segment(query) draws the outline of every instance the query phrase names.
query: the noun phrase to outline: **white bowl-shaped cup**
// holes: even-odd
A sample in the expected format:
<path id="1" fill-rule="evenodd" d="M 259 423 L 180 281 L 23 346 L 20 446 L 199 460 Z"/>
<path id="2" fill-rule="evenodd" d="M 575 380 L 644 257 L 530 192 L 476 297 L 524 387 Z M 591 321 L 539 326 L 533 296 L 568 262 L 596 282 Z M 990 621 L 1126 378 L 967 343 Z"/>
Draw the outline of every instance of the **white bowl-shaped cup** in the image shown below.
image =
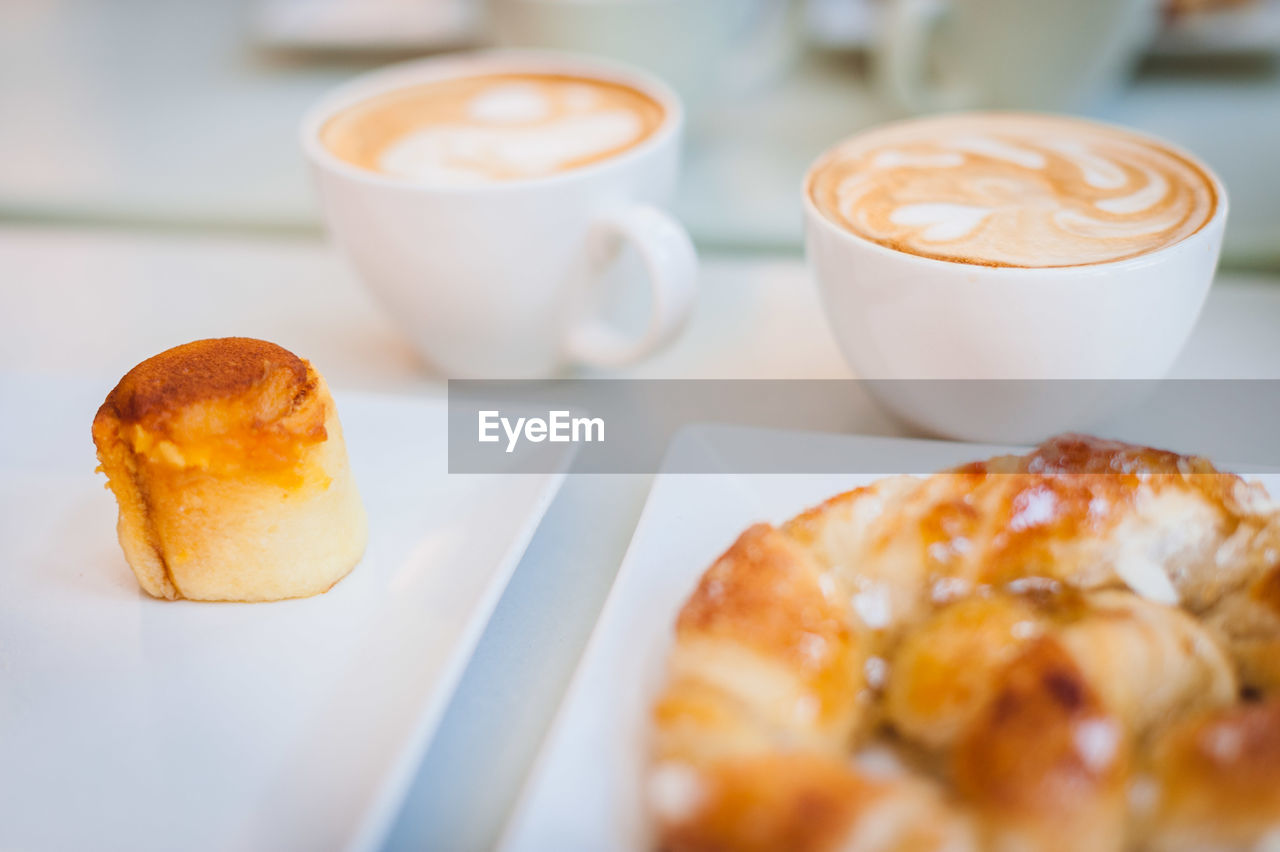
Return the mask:
<path id="1" fill-rule="evenodd" d="M 1194 328 L 1214 275 L 1227 216 L 1227 196 L 1221 182 L 1203 162 L 1167 142 L 1152 142 L 1187 159 L 1207 175 L 1217 196 L 1214 212 L 1202 227 L 1184 239 L 1151 252 L 1118 261 L 1043 268 L 981 265 L 929 258 L 886 247 L 854 233 L 826 216 L 813 201 L 810 184 L 829 156 L 820 156 L 804 178 L 807 256 L 837 343 L 858 378 L 868 380 L 868 390 L 891 412 L 915 427 L 936 435 L 966 440 L 1018 442 L 1038 440 L 1051 432 L 1090 426 L 1125 402 L 1129 391 L 1165 376 Z"/>
<path id="2" fill-rule="evenodd" d="M 697 257 L 685 229 L 662 209 L 676 182 L 684 111 L 676 94 L 646 73 L 604 60 L 537 51 L 487 51 L 403 63 L 357 78 L 320 101 L 301 121 L 301 144 L 309 160 L 330 234 L 367 285 L 390 310 L 424 358 L 449 377 L 513 379 L 543 377 L 575 364 L 616 367 L 638 360 L 671 340 L 689 314 L 696 286 Z M 384 93 L 434 81 L 496 73 L 562 74 L 623 84 L 644 93 L 663 107 L 664 121 L 647 139 L 613 157 L 543 177 L 460 186 L 415 182 L 361 168 L 336 157 L 321 141 L 321 130 L 329 119 L 348 107 Z M 624 245 L 632 247 L 642 262 L 649 296 L 648 324 L 636 334 L 625 333 L 596 315 L 602 277 Z"/>

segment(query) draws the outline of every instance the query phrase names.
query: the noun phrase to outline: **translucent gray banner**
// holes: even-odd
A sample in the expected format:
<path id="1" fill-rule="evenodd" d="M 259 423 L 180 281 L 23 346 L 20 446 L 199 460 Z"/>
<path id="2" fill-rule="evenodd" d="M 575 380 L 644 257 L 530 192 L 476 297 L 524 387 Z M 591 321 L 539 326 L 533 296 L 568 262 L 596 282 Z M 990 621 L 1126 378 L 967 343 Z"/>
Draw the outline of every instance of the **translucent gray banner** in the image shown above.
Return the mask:
<path id="1" fill-rule="evenodd" d="M 629 380 L 449 381 L 449 468 L 452 473 L 547 472 L 568 468 L 571 473 L 648 473 L 660 470 L 688 473 L 929 473 L 937 469 L 937 455 L 925 441 L 918 444 L 831 440 L 831 436 L 907 434 L 975 441 L 975 459 L 996 448 L 1033 444 L 1060 432 L 1074 431 L 1202 456 L 1242 472 L 1265 472 L 1280 467 L 1280 380 L 1050 381 L 874 381 L 840 380 L 786 381 Z M 667 457 L 674 438 L 698 423 L 750 428 L 702 430 L 700 440 L 733 441 L 729 471 L 711 446 L 700 452 Z"/>

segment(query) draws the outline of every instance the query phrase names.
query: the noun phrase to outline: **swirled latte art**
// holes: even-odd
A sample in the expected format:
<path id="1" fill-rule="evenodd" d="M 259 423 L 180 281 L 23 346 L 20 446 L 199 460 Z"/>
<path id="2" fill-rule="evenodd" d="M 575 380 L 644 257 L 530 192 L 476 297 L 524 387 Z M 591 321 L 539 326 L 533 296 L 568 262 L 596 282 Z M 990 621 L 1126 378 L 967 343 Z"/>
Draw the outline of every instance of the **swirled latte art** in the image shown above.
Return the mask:
<path id="1" fill-rule="evenodd" d="M 1213 181 L 1203 170 L 1179 154 L 1137 134 L 1085 121 L 1047 116 L 980 114 L 925 119 L 893 125 L 853 138 L 830 152 L 810 174 L 808 192 L 824 216 L 855 234 L 895 250 L 936 259 L 991 266 L 1054 267 L 1094 264 L 1131 258 L 1169 246 L 1198 231 L 1212 217 L 1219 202 Z"/>
<path id="2" fill-rule="evenodd" d="M 653 135 L 665 120 L 664 107 L 640 91 L 608 80 L 563 75 L 506 73 L 446 79 L 386 92 L 337 113 L 321 130 L 321 141 L 334 155 L 357 167 L 414 183 L 451 186 L 466 186 L 543 177 L 595 163 L 629 150 Z"/>

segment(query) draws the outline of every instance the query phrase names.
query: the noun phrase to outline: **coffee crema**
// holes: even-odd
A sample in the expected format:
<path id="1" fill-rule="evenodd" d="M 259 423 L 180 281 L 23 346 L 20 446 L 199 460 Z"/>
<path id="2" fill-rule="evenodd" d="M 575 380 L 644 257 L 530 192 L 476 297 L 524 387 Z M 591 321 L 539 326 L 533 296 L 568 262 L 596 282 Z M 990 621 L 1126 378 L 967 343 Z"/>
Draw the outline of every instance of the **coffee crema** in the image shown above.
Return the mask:
<path id="1" fill-rule="evenodd" d="M 323 125 L 319 140 L 336 157 L 361 168 L 419 184 L 471 185 L 545 177 L 615 157 L 651 137 L 666 119 L 663 106 L 647 95 L 628 86 L 594 78 L 552 74 L 501 73 L 454 78 L 420 84 L 380 94 L 341 111 Z"/>
<path id="2" fill-rule="evenodd" d="M 992 266 L 1037 267 L 1079 266 L 1122 260 L 1167 247 L 1195 233 L 1212 218 L 1219 202 L 1212 178 L 1188 159 L 1152 140 L 1115 128 L 1082 120 L 1050 116 L 990 113 L 936 117 L 891 125 L 857 136 L 829 152 L 812 170 L 807 189 L 814 204 L 827 218 L 855 234 L 895 250 L 935 259 Z"/>

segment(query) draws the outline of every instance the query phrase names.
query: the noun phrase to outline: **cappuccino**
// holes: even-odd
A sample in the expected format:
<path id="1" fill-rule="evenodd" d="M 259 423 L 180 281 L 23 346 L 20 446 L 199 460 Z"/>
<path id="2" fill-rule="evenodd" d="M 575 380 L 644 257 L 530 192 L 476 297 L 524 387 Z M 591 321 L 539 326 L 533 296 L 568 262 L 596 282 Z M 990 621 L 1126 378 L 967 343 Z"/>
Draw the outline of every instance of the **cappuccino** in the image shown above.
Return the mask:
<path id="1" fill-rule="evenodd" d="M 1213 180 L 1202 169 L 1172 149 L 1134 133 L 1082 120 L 1034 114 L 1022 115 L 993 113 L 943 116 L 895 124 L 857 136 L 829 152 L 811 171 L 806 192 L 822 215 L 856 235 L 894 250 L 935 259 L 988 266 L 1069 267 L 1117 261 L 1156 251 L 1198 232 L 1213 216 L 1220 201 Z"/>
<path id="2" fill-rule="evenodd" d="M 555 74 L 500 73 L 439 80 L 384 93 L 345 109 L 327 121 L 320 131 L 320 142 L 335 156 L 357 167 L 415 183 L 464 186 L 545 177 L 615 157 L 649 139 L 665 121 L 665 109 L 651 97 L 628 86 L 599 79 Z"/>

